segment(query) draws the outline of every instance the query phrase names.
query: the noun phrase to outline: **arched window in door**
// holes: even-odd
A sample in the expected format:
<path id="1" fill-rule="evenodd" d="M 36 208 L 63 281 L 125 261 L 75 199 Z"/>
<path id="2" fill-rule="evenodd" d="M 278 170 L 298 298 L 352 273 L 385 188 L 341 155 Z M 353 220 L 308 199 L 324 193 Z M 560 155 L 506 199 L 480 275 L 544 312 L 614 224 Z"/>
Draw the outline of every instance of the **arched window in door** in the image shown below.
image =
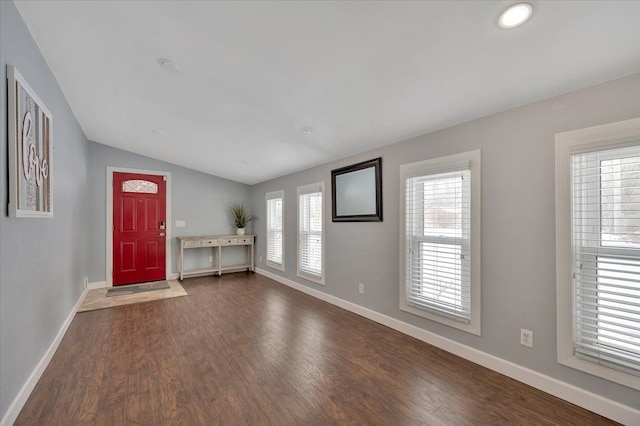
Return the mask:
<path id="1" fill-rule="evenodd" d="M 149 193 L 154 194 L 158 193 L 158 184 L 144 180 L 129 180 L 123 182 L 122 187 L 122 192 L 137 193 Z"/>

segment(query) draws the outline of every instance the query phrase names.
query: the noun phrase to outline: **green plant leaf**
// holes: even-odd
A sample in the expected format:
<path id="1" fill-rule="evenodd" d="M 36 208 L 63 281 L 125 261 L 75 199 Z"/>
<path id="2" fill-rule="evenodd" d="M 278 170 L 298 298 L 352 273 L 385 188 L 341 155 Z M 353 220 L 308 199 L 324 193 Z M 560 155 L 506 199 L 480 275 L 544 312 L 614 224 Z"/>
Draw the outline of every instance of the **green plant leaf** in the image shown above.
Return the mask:
<path id="1" fill-rule="evenodd" d="M 230 209 L 234 223 L 237 228 L 245 228 L 248 223 L 256 220 L 257 217 L 249 213 L 244 203 L 240 202 L 234 202 L 230 207 Z"/>

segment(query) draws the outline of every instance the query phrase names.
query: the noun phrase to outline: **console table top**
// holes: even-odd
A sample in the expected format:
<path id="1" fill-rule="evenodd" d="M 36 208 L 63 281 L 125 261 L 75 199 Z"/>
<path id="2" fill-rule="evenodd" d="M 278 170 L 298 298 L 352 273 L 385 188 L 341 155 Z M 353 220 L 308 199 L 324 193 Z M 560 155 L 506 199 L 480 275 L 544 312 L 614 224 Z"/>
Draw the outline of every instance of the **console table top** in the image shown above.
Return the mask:
<path id="1" fill-rule="evenodd" d="M 180 236 L 176 237 L 179 241 L 186 240 L 184 241 L 191 240 L 211 239 L 220 238 L 243 237 L 255 237 L 255 235 L 251 234 L 242 235 L 242 236 L 235 234 L 230 234 L 226 235 L 217 235 L 195 236 Z"/>

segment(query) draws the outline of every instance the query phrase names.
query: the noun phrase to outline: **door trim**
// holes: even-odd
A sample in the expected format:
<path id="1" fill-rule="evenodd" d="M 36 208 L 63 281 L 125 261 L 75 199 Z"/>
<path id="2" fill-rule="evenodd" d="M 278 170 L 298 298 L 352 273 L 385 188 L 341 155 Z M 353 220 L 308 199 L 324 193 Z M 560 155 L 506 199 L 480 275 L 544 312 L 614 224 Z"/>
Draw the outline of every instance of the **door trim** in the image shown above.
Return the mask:
<path id="1" fill-rule="evenodd" d="M 166 279 L 170 279 L 171 275 L 171 258 L 172 260 L 171 251 L 172 218 L 171 211 L 171 172 L 150 170 L 115 167 L 108 166 L 106 170 L 106 252 L 105 280 L 106 287 L 113 287 L 113 176 L 114 172 L 123 173 L 132 173 L 162 176 L 166 177 L 166 237 L 165 241 L 166 247 L 166 257 L 165 261 L 166 267 Z"/>

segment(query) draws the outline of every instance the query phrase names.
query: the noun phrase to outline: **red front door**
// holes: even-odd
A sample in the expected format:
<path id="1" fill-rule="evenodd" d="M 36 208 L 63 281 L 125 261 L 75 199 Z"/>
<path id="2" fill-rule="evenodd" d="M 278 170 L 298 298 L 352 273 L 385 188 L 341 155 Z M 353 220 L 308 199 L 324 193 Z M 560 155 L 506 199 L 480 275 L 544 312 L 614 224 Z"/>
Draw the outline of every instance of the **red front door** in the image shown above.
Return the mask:
<path id="1" fill-rule="evenodd" d="M 113 177 L 113 285 L 120 285 L 166 279 L 166 183 L 163 176 L 114 172 Z"/>

